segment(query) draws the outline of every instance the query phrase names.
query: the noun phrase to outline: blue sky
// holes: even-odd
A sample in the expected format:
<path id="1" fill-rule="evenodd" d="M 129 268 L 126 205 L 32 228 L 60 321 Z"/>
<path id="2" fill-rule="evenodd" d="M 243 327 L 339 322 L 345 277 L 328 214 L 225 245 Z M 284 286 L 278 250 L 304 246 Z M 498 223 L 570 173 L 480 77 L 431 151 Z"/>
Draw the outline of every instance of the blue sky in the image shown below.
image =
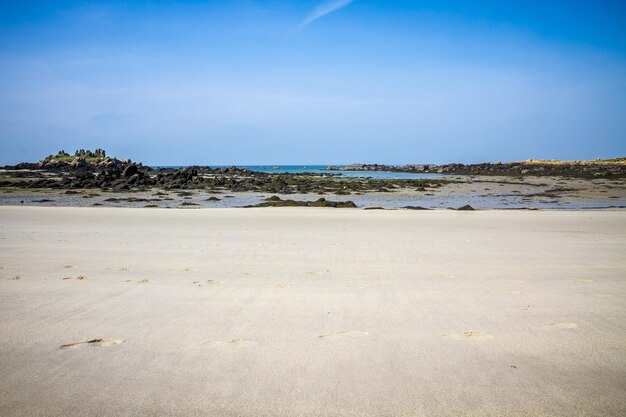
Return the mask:
<path id="1" fill-rule="evenodd" d="M 619 1 L 445 1 L 342 0 L 326 1 L 175 1 L 94 2 L 60 1 L 0 1 L 0 164 L 39 159 L 58 150 L 104 147 L 112 154 L 154 164 L 262 164 L 474 162 L 534 158 L 582 159 L 626 156 L 626 3 Z"/>

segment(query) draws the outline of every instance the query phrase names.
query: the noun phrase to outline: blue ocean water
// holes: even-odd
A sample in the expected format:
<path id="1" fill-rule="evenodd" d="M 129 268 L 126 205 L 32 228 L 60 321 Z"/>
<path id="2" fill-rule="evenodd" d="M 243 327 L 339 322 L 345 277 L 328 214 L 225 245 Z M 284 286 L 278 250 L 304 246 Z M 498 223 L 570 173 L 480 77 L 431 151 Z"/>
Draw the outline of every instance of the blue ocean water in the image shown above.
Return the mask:
<path id="1" fill-rule="evenodd" d="M 342 176 L 349 177 L 377 178 L 382 179 L 411 179 L 434 178 L 440 178 L 446 176 L 441 174 L 427 173 L 411 173 L 384 171 L 331 171 L 325 170 L 329 165 L 278 165 L 274 166 L 266 165 L 235 165 L 239 168 L 246 168 L 252 171 L 280 174 L 283 173 L 302 173 L 325 174 L 338 174 Z M 184 168 L 184 166 L 155 166 L 151 168 Z M 213 168 L 227 168 L 231 166 L 210 166 Z"/>

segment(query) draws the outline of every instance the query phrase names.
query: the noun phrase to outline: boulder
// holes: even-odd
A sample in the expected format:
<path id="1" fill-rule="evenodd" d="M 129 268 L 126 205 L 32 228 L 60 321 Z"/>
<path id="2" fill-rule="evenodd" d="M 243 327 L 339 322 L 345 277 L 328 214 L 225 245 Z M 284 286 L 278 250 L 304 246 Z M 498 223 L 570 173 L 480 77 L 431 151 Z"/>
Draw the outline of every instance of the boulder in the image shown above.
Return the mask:
<path id="1" fill-rule="evenodd" d="M 136 165 L 132 164 L 126 167 L 122 173 L 122 176 L 125 177 L 131 177 L 134 175 L 138 174 L 138 169 Z"/>

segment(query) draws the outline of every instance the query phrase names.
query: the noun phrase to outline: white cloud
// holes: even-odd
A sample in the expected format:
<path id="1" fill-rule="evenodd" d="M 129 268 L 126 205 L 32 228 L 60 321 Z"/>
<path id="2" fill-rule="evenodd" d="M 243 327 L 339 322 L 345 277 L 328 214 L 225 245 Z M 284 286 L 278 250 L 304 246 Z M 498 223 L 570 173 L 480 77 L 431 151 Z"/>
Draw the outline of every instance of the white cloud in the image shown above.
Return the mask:
<path id="1" fill-rule="evenodd" d="M 338 10 L 346 6 L 355 1 L 356 0 L 335 0 L 325 2 L 315 7 L 309 14 L 301 23 L 299 27 L 301 29 L 312 23 L 318 19 L 329 14 Z"/>

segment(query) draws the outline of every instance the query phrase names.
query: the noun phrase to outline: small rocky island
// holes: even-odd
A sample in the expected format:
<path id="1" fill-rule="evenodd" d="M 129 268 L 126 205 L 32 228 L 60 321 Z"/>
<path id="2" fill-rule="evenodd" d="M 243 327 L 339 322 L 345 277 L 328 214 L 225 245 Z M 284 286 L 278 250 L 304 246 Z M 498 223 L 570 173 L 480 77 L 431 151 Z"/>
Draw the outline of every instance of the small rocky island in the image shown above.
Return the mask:
<path id="1" fill-rule="evenodd" d="M 292 173 L 258 172 L 246 168 L 197 166 L 181 168 L 152 168 L 141 163 L 109 156 L 103 149 L 89 150 L 79 149 L 71 155 L 62 150 L 37 162 L 26 162 L 0 168 L 0 205 L 26 204 L 72 206 L 118 206 L 176 208 L 226 207 L 320 207 L 381 209 L 402 208 L 416 210 L 430 208 L 611 208 L 626 206 L 626 190 L 623 179 L 626 175 L 626 159 L 569 162 L 555 161 L 531 161 L 502 163 L 392 166 L 375 164 L 367 165 L 330 166 L 326 172 Z M 386 178 L 368 176 L 366 171 L 385 171 L 415 174 Z M 343 176 L 343 171 L 363 171 L 364 176 Z"/>

